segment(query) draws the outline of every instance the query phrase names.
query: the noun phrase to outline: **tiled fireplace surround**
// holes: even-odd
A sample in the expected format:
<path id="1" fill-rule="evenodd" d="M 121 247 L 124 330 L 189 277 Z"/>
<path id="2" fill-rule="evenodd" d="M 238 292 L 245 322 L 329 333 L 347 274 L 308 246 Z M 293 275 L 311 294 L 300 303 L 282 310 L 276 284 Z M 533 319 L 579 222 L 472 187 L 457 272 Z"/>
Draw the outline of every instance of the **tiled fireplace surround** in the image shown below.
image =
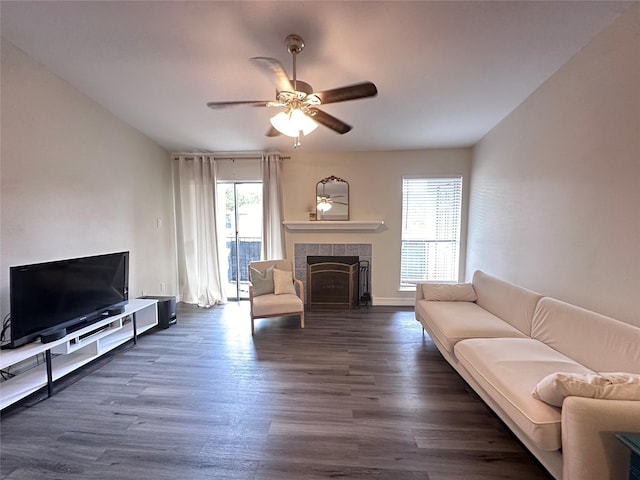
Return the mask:
<path id="1" fill-rule="evenodd" d="M 307 289 L 307 256 L 358 256 L 360 261 L 368 261 L 370 266 L 369 271 L 369 279 L 371 276 L 372 243 L 294 243 L 295 277 L 303 282 L 306 293 Z M 371 291 L 371 285 L 369 285 L 369 291 Z"/>

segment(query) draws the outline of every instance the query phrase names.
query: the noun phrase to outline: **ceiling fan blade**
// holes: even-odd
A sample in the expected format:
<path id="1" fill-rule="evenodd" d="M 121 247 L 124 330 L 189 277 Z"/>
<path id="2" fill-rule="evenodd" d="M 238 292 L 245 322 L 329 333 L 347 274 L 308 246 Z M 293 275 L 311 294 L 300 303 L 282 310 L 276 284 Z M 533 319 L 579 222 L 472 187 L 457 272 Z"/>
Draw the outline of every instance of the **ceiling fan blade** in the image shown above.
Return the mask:
<path id="1" fill-rule="evenodd" d="M 278 92 L 294 92 L 294 89 L 283 66 L 277 59 L 266 57 L 252 57 L 251 60 L 259 66 L 263 71 L 269 75 Z"/>
<path id="2" fill-rule="evenodd" d="M 325 104 L 345 101 L 376 96 L 378 92 L 376 86 L 371 82 L 364 82 L 359 84 L 313 93 L 321 100 L 321 104 Z"/>
<path id="3" fill-rule="evenodd" d="M 271 126 L 267 132 L 266 131 L 265 136 L 270 137 L 276 137 L 282 134 L 276 129 L 272 126 Z"/>
<path id="4" fill-rule="evenodd" d="M 226 101 L 224 102 L 208 102 L 207 105 L 209 108 L 216 109 L 235 107 L 251 106 L 256 107 L 265 107 L 274 102 L 266 101 Z"/>
<path id="5" fill-rule="evenodd" d="M 340 134 L 344 134 L 350 131 L 352 128 L 351 126 L 332 116 L 316 108 L 308 108 L 308 115 L 314 120 L 318 123 L 326 127 L 331 129 Z"/>

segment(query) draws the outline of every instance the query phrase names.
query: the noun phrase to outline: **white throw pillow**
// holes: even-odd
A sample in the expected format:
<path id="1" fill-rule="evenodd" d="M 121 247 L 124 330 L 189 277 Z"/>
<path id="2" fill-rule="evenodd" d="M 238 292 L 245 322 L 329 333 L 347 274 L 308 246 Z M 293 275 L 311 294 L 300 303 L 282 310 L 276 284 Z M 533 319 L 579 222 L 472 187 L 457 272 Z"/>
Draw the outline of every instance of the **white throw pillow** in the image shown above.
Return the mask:
<path id="1" fill-rule="evenodd" d="M 477 300 L 477 296 L 472 284 L 471 283 L 455 284 L 431 283 L 424 283 L 422 286 L 423 296 L 425 300 L 436 301 L 461 301 L 474 302 Z"/>
<path id="2" fill-rule="evenodd" d="M 274 268 L 273 272 L 274 286 L 274 292 L 276 295 L 283 294 L 295 294 L 295 287 L 293 281 L 293 275 L 291 271 L 281 270 Z"/>
<path id="3" fill-rule="evenodd" d="M 555 407 L 562 407 L 562 402 L 566 396 L 577 396 L 602 399 L 625 400 L 633 400 L 640 401 L 640 374 L 635 374 L 623 372 L 605 373 L 589 373 L 585 374 L 556 372 L 545 377 L 533 388 L 532 395 L 536 398 Z"/>

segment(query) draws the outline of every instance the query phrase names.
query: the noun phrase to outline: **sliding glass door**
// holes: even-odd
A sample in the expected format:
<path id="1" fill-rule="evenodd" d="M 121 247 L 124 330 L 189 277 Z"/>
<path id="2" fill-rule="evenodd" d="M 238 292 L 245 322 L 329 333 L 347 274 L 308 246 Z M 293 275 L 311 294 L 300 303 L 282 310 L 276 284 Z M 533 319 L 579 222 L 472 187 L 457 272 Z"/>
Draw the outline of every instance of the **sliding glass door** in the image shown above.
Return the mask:
<path id="1" fill-rule="evenodd" d="M 227 298 L 232 299 L 248 299 L 248 264 L 252 261 L 260 260 L 262 245 L 262 184 L 258 182 L 218 182 L 217 195 L 220 216 L 224 224 L 220 226 L 221 237 L 220 241 L 221 249 L 221 274 Z"/>

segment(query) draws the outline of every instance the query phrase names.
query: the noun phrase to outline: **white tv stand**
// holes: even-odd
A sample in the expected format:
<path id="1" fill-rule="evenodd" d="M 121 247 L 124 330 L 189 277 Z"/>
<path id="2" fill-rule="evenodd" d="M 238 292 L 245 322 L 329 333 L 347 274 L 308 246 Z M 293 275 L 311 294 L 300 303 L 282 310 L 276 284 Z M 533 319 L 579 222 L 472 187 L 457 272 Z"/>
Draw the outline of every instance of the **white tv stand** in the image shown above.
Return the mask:
<path id="1" fill-rule="evenodd" d="M 53 382 L 74 371 L 120 345 L 132 339 L 137 344 L 137 335 L 152 328 L 158 324 L 157 299 L 130 299 L 122 313 L 105 318 L 49 343 L 34 342 L 18 348 L 0 351 L 0 370 L 4 370 L 18 363 L 41 354 L 45 353 L 45 362 L 0 383 L 0 410 L 46 386 L 50 397 L 53 392 Z"/>

